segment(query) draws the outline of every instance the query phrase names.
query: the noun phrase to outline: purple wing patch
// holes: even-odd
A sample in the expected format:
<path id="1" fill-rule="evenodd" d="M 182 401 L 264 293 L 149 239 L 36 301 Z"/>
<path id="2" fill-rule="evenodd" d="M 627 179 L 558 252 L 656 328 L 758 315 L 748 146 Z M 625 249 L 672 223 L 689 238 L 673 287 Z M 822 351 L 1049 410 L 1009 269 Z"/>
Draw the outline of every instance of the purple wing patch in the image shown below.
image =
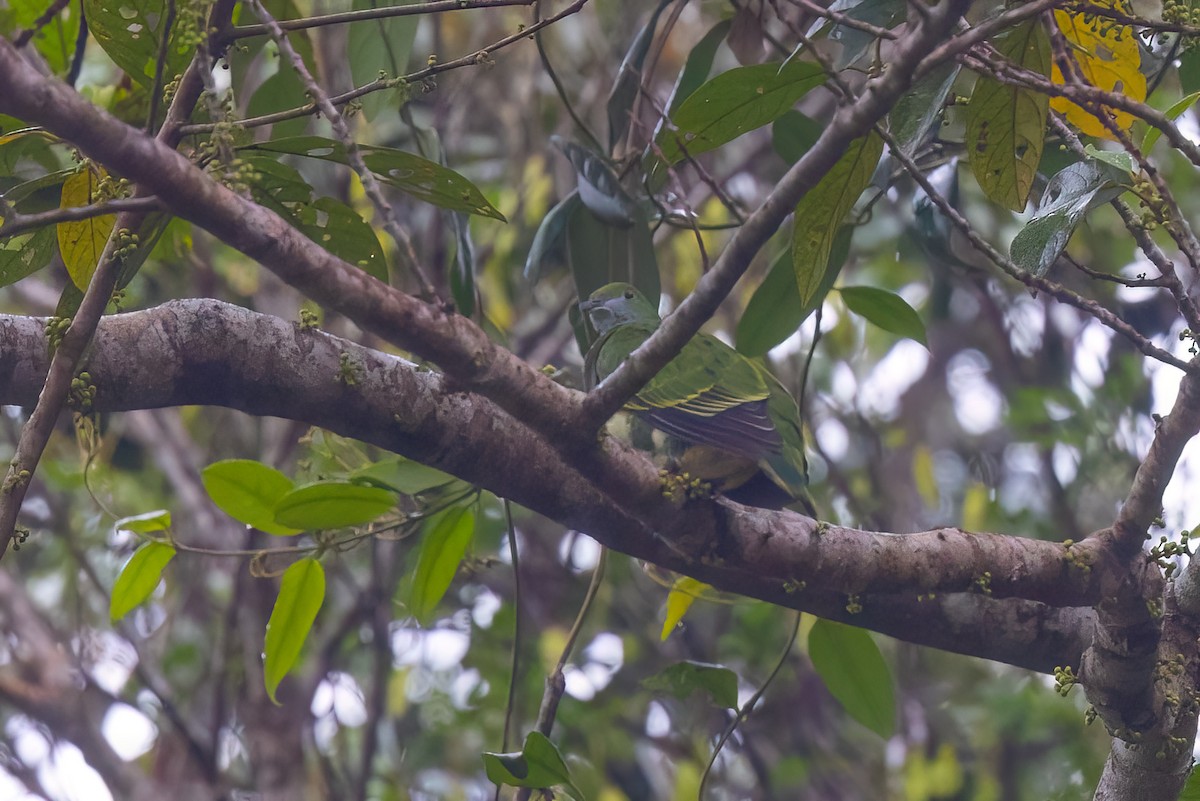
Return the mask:
<path id="1" fill-rule="evenodd" d="M 696 444 L 712 446 L 757 461 L 782 451 L 782 438 L 769 417 L 766 399 L 743 403 L 710 416 L 699 415 L 673 408 L 658 408 L 650 410 L 638 410 L 636 414 L 660 430 Z"/>

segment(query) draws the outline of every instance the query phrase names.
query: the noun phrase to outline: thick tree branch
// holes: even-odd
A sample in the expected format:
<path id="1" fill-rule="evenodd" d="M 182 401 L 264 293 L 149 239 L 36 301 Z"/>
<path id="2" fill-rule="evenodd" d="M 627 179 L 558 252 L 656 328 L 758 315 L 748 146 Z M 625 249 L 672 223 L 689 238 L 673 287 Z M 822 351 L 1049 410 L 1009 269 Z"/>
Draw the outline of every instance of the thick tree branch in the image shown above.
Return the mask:
<path id="1" fill-rule="evenodd" d="M 101 411 L 197 404 L 228 406 L 253 414 L 288 417 L 375 444 L 448 471 L 590 535 L 611 548 L 744 595 L 860 625 L 920 643 L 1047 671 L 1060 664 L 1076 664 L 1090 633 L 1091 611 L 1072 608 L 1092 604 L 1118 579 L 1104 559 L 1104 549 L 947 529 L 900 536 L 824 526 L 796 514 L 753 509 L 722 501 L 690 501 L 674 510 L 673 525 L 653 531 L 617 506 L 550 447 L 489 401 L 458 392 L 447 377 L 317 331 L 215 301 L 178 301 L 147 311 L 103 318 L 87 366 L 98 389 L 94 404 Z M 0 315 L 0 403 L 28 404 L 36 397 L 46 361 L 42 319 Z M 657 472 L 641 454 L 607 439 L 602 446 L 614 461 L 645 484 L 644 492 L 659 491 Z M 344 358 L 354 367 L 353 384 L 340 380 Z"/>

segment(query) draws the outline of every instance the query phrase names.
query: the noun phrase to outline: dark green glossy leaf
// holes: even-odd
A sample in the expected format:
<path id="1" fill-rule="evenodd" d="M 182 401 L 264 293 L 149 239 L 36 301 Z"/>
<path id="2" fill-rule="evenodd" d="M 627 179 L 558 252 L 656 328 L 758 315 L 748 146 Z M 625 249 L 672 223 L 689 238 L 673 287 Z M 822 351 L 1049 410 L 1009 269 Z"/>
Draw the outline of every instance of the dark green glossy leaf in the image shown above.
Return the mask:
<path id="1" fill-rule="evenodd" d="M 300 529 L 280 525 L 274 520 L 275 505 L 294 488 L 290 478 L 274 468 L 253 460 L 234 459 L 221 461 L 211 464 L 201 472 L 202 481 L 210 497 L 217 506 L 235 519 L 269 534 L 288 535 L 299 533 Z"/>
<path id="2" fill-rule="evenodd" d="M 456 172 L 435 162 L 398 149 L 359 144 L 358 148 L 366 165 L 378 179 L 419 199 L 449 210 L 466 212 L 505 221 L 504 216 L 487 200 L 476 186 Z M 245 149 L 297 155 L 343 164 L 348 163 L 344 145 L 338 141 L 318 136 L 299 136 L 273 140 L 249 146 Z"/>
<path id="3" fill-rule="evenodd" d="M 824 83 L 824 74 L 818 65 L 797 61 L 782 66 L 777 62 L 733 69 L 719 75 L 703 85 L 684 101 L 673 116 L 674 130 L 663 130 L 657 138 L 664 157 L 670 163 L 678 162 L 686 154 L 693 156 L 710 151 L 746 133 L 776 120 L 810 90 Z"/>
<path id="4" fill-rule="evenodd" d="M 689 97 L 708 79 L 718 48 L 729 32 L 732 24 L 731 20 L 727 19 L 716 23 L 692 49 L 674 87 L 668 107 L 669 111 L 668 116 L 672 116 L 683 102 Z"/>
<path id="5" fill-rule="evenodd" d="M 853 20 L 879 28 L 890 29 L 904 21 L 906 13 L 906 6 L 903 0 L 838 0 L 830 8 Z M 872 46 L 877 40 L 873 34 L 862 29 L 838 23 L 832 26 L 829 35 L 829 40 L 841 43 L 842 50 L 834 62 L 835 69 L 841 70 L 859 60 Z"/>
<path id="6" fill-rule="evenodd" d="M 274 518 L 277 524 L 306 530 L 333 529 L 364 524 L 374 520 L 392 509 L 396 502 L 394 494 L 387 490 L 346 481 L 319 481 L 296 487 L 278 500 L 274 510 Z"/>
<path id="7" fill-rule="evenodd" d="M 419 622 L 425 623 L 448 589 L 473 538 L 475 529 L 474 513 L 466 507 L 454 507 L 433 518 L 427 524 L 410 592 L 409 609 Z"/>
<path id="8" fill-rule="evenodd" d="M 561 787 L 574 801 L 583 801 L 583 795 L 572 783 L 569 770 L 557 748 L 541 732 L 533 731 L 527 735 L 522 751 L 506 753 L 487 752 L 483 756 L 488 779 L 498 785 L 534 788 Z"/>
<path id="9" fill-rule="evenodd" d="M 131 611 L 146 600 L 159 584 L 164 569 L 177 552 L 172 546 L 159 542 L 150 542 L 135 551 L 122 568 L 114 585 L 110 600 L 110 619 L 115 622 L 123 618 Z"/>
<path id="10" fill-rule="evenodd" d="M 420 18 L 417 14 L 357 22 L 349 26 L 349 44 L 347 52 L 352 78 L 357 87 L 379 78 L 382 73 L 394 78 L 405 74 Z M 389 92 L 376 92 L 362 97 L 364 115 L 367 120 L 372 120 L 393 102 Z M 408 5 L 415 1 L 387 2 L 380 0 L 354 0 L 352 7 L 355 11 L 387 6 Z"/>
<path id="11" fill-rule="evenodd" d="M 815 669 L 831 693 L 842 705 L 850 716 L 885 739 L 895 732 L 896 705 L 893 681 L 888 665 L 868 632 L 858 628 L 822 619 L 816 622 L 808 637 L 809 654 Z"/>
<path id="12" fill-rule="evenodd" d="M 940 118 L 947 98 L 961 69 L 955 62 L 949 61 L 936 68 L 918 82 L 897 102 L 888 115 L 890 129 L 905 153 L 912 155 L 924 141 Z"/>
<path id="13" fill-rule="evenodd" d="M 279 684 L 295 664 L 323 602 L 326 582 L 323 568 L 314 558 L 304 558 L 291 565 L 283 574 L 279 594 L 274 605 L 267 627 L 264 644 L 264 682 L 271 700 L 277 704 L 275 695 Z"/>
<path id="14" fill-rule="evenodd" d="M 80 9 L 78 4 L 67 3 L 47 24 L 39 26 L 31 41 L 33 45 L 55 74 L 61 76 L 66 74 L 71 64 L 80 25 Z M 48 4 L 39 0 L 8 0 L 0 10 L 0 34 L 12 39 L 18 32 L 35 27 L 35 23 L 48 9 Z"/>
<path id="15" fill-rule="evenodd" d="M 818 185 L 805 194 L 796 207 L 794 218 L 792 257 L 801 303 L 807 305 L 819 291 L 826 273 L 834 240 L 846 216 L 853 208 L 862 191 L 868 186 L 883 150 L 883 140 L 873 132 L 851 143 L 844 154 Z"/>
<path id="16" fill-rule="evenodd" d="M 578 188 L 563 199 L 549 211 L 537 229 L 527 257 L 524 269 L 524 276 L 527 281 L 536 284 L 544 274 L 546 261 L 551 253 L 560 250 L 568 220 L 580 203 Z"/>
<path id="17" fill-rule="evenodd" d="M 432 488 L 455 481 L 454 477 L 436 469 L 402 457 L 396 456 L 379 461 L 353 472 L 350 478 L 361 483 L 367 483 L 407 495 L 415 495 Z"/>
<path id="18" fill-rule="evenodd" d="M 32 232 L 0 241 L 0 287 L 12 284 L 36 272 L 49 264 L 55 253 L 57 246 L 56 229 L 51 225 Z"/>
<path id="19" fill-rule="evenodd" d="M 773 123 L 772 132 L 772 142 L 775 150 L 785 162 L 792 164 L 799 160 L 815 143 L 825 128 L 821 123 L 796 110 L 789 110 Z"/>
<path id="20" fill-rule="evenodd" d="M 657 298 L 662 294 L 656 257 L 648 226 L 643 222 L 628 228 L 615 228 L 605 224 L 580 202 L 567 222 L 566 233 L 570 265 L 579 297 L 585 298 L 602 286 L 615 281 L 632 282 L 647 298 Z"/>
<path id="21" fill-rule="evenodd" d="M 835 238 L 820 286 L 807 304 L 801 304 L 790 250 L 785 250 L 776 258 L 763 282 L 754 293 L 738 324 L 735 338 L 738 351 L 750 356 L 761 356 L 793 334 L 824 300 L 837 278 L 848 257 L 854 226 L 846 225 L 841 228 Z"/>
<path id="22" fill-rule="evenodd" d="M 671 665 L 658 673 L 642 681 L 642 686 L 652 691 L 668 693 L 681 700 L 685 700 L 695 692 L 704 692 L 717 706 L 737 710 L 737 675 L 731 670 L 722 666 L 692 661 L 688 660 Z"/>
<path id="23" fill-rule="evenodd" d="M 1200 90 L 1200 50 L 1190 47 L 1185 49 L 1179 60 L 1178 74 L 1181 88 L 1185 94 L 1191 94 Z"/>
<path id="24" fill-rule="evenodd" d="M 155 67 L 163 26 L 167 18 L 165 0 L 82 0 L 90 33 L 114 62 L 134 81 L 149 86 L 155 73 Z M 171 33 L 163 73 L 168 81 L 183 72 L 191 56 L 191 49 L 178 34 L 179 26 L 177 23 Z"/>
<path id="25" fill-rule="evenodd" d="M 984 193 L 993 201 L 1015 211 L 1023 210 L 1033 185 L 1043 149 L 1049 100 L 1044 94 L 981 77 L 977 82 L 967 109 L 966 147 L 972 171 Z M 1050 72 L 1050 44 L 1040 20 L 1031 20 L 1015 27 L 994 42 L 998 50 L 1011 61 L 1042 76 Z"/>
<path id="26" fill-rule="evenodd" d="M 1177 801 L 1200 801 L 1200 770 L 1196 770 L 1194 765 L 1192 771 L 1188 777 Z"/>
<path id="27" fill-rule="evenodd" d="M 1130 178 L 1127 172 L 1103 162 L 1091 160 L 1070 165 L 1054 176 L 1049 183 L 1033 219 L 1015 237 L 1010 247 L 1011 258 L 1020 267 L 1036 275 L 1045 275 L 1067 245 L 1074 230 L 1090 210 L 1107 203 L 1122 193 Z"/>
<path id="28" fill-rule="evenodd" d="M 863 286 L 841 287 L 839 291 L 847 307 L 873 324 L 885 330 L 914 340 L 927 347 L 925 324 L 913 308 L 897 294 L 878 288 Z"/>
<path id="29" fill-rule="evenodd" d="M 294 168 L 270 156 L 252 155 L 244 159 L 254 170 L 254 178 L 249 184 L 253 199 L 286 219 L 306 236 L 336 256 L 359 267 L 379 280 L 387 282 L 386 258 L 374 230 L 351 208 L 335 198 L 323 196 L 313 200 L 314 191 Z"/>

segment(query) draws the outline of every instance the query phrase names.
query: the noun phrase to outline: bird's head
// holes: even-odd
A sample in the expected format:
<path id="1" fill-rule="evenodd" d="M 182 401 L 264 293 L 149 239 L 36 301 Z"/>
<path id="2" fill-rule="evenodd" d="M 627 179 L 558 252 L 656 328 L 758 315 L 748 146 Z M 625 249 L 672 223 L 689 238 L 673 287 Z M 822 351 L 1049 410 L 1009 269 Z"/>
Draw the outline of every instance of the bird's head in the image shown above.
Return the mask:
<path id="1" fill-rule="evenodd" d="M 659 318 L 657 311 L 643 294 L 630 284 L 624 283 L 611 283 L 593 292 L 587 300 L 580 303 L 579 308 L 588 318 L 593 328 L 601 334 L 619 326 L 630 323 L 641 323 L 657 325 Z"/>

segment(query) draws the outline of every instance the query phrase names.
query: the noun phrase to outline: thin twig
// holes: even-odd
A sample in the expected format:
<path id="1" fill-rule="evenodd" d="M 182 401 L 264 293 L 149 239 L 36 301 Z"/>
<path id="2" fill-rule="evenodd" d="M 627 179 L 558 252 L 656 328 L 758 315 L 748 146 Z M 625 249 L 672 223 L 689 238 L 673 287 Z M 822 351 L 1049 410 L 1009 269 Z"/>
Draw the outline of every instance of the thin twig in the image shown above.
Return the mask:
<path id="1" fill-rule="evenodd" d="M 395 242 L 410 271 L 419 284 L 421 292 L 426 300 L 435 300 L 437 293 L 432 281 L 422 268 L 408 233 L 399 225 L 392 207 L 374 174 L 366 165 L 346 121 L 331 101 L 329 96 L 311 74 L 302 58 L 292 46 L 284 31 L 259 0 L 248 0 L 256 14 L 266 25 L 283 56 L 287 58 L 304 85 L 307 93 L 315 102 L 332 127 L 335 134 L 346 150 L 347 161 L 360 180 L 366 193 L 383 222 L 383 226 Z"/>
<path id="2" fill-rule="evenodd" d="M 312 16 L 293 20 L 277 20 L 278 27 L 288 32 L 332 25 L 416 15 L 425 15 L 464 10 L 530 5 L 536 0 L 435 0 L 429 2 L 389 6 Z M 245 38 L 264 35 L 270 33 L 269 25 L 262 23 L 234 27 L 221 40 L 226 43 Z"/>
<path id="3" fill-rule="evenodd" d="M 565 109 L 575 124 L 577 129 L 588 139 L 590 145 L 596 152 L 603 153 L 607 152 L 603 145 L 583 119 L 578 114 L 557 72 L 554 68 L 547 52 L 540 29 L 533 38 L 543 67 L 551 81 Z M 541 0 L 535 4 L 535 22 L 541 22 Z"/>
<path id="4" fill-rule="evenodd" d="M 83 206 L 62 207 L 31 214 L 13 214 L 5 217 L 5 223 L 0 226 L 0 240 L 19 235 L 31 230 L 64 222 L 80 221 L 97 217 L 125 212 L 149 212 L 162 210 L 164 206 L 156 196 L 139 196 L 141 197 L 120 198 Z"/>
<path id="5" fill-rule="evenodd" d="M 521 585 L 515 527 L 512 520 L 511 505 L 508 499 L 504 498 L 502 502 L 505 514 L 510 556 L 513 568 L 514 590 L 514 622 L 509 685 L 505 708 L 501 751 L 506 753 L 509 749 L 516 699 L 519 671 L 519 657 L 521 641 Z M 499 801 L 501 787 L 497 784 L 495 801 Z"/>

